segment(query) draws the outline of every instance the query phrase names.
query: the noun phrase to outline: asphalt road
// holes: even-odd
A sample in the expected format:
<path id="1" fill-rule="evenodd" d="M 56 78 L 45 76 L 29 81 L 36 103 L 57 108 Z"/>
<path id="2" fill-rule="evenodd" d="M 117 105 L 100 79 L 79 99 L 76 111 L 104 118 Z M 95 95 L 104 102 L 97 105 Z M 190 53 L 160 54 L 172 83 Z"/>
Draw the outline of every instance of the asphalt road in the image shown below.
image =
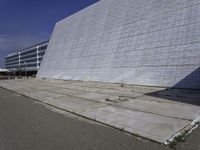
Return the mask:
<path id="1" fill-rule="evenodd" d="M 0 88 L 0 150 L 168 150 L 171 148 L 133 136 L 127 134 L 112 128 L 97 124 L 92 122 L 85 119 L 81 119 L 71 115 L 64 115 L 60 113 L 53 111 L 50 109 L 39 103 L 37 103 L 32 99 L 15 94 L 4 89 Z M 188 136 L 184 142 L 180 142 L 177 146 L 177 150 L 200 150 L 200 128 L 197 128 L 192 134 Z"/>

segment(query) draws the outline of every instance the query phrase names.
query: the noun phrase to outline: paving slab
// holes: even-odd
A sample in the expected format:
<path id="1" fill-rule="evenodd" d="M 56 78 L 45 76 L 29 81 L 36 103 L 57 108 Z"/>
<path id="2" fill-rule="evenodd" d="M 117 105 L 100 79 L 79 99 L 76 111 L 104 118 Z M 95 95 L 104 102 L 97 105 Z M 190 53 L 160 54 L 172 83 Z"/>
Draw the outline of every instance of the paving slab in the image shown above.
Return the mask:
<path id="1" fill-rule="evenodd" d="M 34 99 L 42 101 L 48 99 L 54 99 L 58 98 L 63 97 L 63 95 L 49 92 L 43 91 L 36 91 L 38 92 L 29 93 L 29 96 Z"/>
<path id="2" fill-rule="evenodd" d="M 81 90 L 66 89 L 60 89 L 56 88 L 58 89 L 49 90 L 47 91 L 51 91 L 50 92 L 59 94 L 66 95 L 74 96 L 84 94 L 89 92 Z"/>
<path id="3" fill-rule="evenodd" d="M 200 92 L 196 91 L 179 91 L 174 90 L 165 92 L 164 88 L 127 85 L 125 85 L 106 83 L 89 82 L 79 81 L 46 80 L 33 79 L 31 80 L 20 80 L 0 81 L 0 86 L 15 92 L 32 98 L 61 109 L 108 125 L 141 137 L 147 138 L 160 143 L 164 143 L 172 137 L 183 130 L 194 120 L 200 116 L 200 108 L 199 106 L 182 103 L 170 100 L 170 97 L 178 97 L 179 99 L 183 98 L 200 99 Z M 189 93 L 189 95 L 185 94 L 185 92 Z M 152 95 L 153 92 L 156 96 Z M 156 94 L 160 92 L 160 95 Z"/>
<path id="4" fill-rule="evenodd" d="M 61 108 L 70 112 L 75 113 L 77 114 L 82 115 L 82 112 L 88 109 L 92 108 L 96 108 L 106 105 L 102 103 L 92 102 L 94 101 L 89 101 L 78 98 L 67 96 L 58 98 L 51 99 L 47 99 L 42 101 L 44 102 L 51 105 Z"/>
<path id="5" fill-rule="evenodd" d="M 87 99 L 89 100 L 105 103 L 109 103 L 106 101 L 107 99 L 118 98 L 117 96 L 108 95 L 104 94 L 94 93 L 84 93 L 86 94 L 81 94 L 76 96 L 83 99 Z"/>
<path id="6" fill-rule="evenodd" d="M 122 97 L 131 98 L 137 98 L 143 96 L 143 93 L 135 92 L 130 92 L 124 91 L 114 90 L 106 89 L 104 90 L 98 91 L 98 93 L 110 95 Z"/>
<path id="7" fill-rule="evenodd" d="M 193 120 L 200 116 L 200 108 L 197 106 L 187 104 L 179 103 L 171 103 L 164 101 L 160 102 L 154 101 L 150 101 L 144 100 L 141 98 L 137 99 L 132 99 L 116 104 L 116 105 L 127 108 L 140 111 L 152 113 L 159 114 L 164 116 L 168 116 L 177 118 L 189 120 Z"/>
<path id="8" fill-rule="evenodd" d="M 74 90 L 80 90 L 90 92 L 98 91 L 99 89 L 84 87 L 77 86 L 75 85 L 71 85 L 66 83 L 64 84 L 53 84 L 52 86 L 60 88 L 62 88 Z"/>
<path id="9" fill-rule="evenodd" d="M 90 109 L 81 113 L 83 115 L 86 117 L 91 118 L 100 122 L 116 127 L 125 131 L 145 137 L 149 139 L 152 139 L 156 141 L 163 142 L 163 143 L 167 140 L 175 133 L 176 133 L 186 126 L 190 123 L 190 121 L 184 120 L 158 115 L 136 111 L 129 110 L 118 107 L 112 106 L 102 106 L 104 107 Z"/>

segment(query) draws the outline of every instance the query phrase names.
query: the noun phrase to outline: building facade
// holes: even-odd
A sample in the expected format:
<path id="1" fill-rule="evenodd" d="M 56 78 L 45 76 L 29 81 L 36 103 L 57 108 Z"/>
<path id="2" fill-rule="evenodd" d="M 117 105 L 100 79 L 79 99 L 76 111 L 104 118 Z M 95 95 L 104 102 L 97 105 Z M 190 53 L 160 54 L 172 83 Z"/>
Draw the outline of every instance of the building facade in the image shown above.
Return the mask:
<path id="1" fill-rule="evenodd" d="M 83 10 L 76 13 L 69 17 L 57 22 L 50 40 L 47 51 L 44 58 L 39 71 L 36 77 L 43 78 L 68 79 L 73 80 L 80 80 L 124 83 L 140 85 L 157 86 L 200 89 L 200 0 L 101 0 L 96 3 Z"/>
<path id="2" fill-rule="evenodd" d="M 37 72 L 39 68 L 44 55 L 48 45 L 48 41 L 44 41 L 46 42 L 39 43 L 30 47 L 27 48 L 14 53 L 9 54 L 5 59 L 5 68 L 9 70 L 11 72 L 31 72 L 35 73 Z"/>

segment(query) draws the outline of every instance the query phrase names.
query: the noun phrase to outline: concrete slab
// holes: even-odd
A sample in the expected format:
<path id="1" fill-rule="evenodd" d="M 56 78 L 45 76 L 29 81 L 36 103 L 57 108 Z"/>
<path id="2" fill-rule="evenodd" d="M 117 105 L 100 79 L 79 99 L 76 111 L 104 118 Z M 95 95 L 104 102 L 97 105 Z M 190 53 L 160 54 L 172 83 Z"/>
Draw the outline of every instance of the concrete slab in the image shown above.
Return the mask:
<path id="1" fill-rule="evenodd" d="M 116 98 L 118 98 L 118 97 L 110 95 L 95 93 L 86 93 L 84 94 L 78 95 L 76 96 L 83 99 L 87 99 L 89 100 L 105 103 L 109 103 L 105 100 L 107 99 Z"/>
<path id="2" fill-rule="evenodd" d="M 88 92 L 94 92 L 99 90 L 100 89 L 91 88 L 83 87 L 72 85 L 65 83 L 61 84 L 53 84 L 52 86 L 59 88 L 69 89 L 74 90 L 80 90 Z"/>
<path id="3" fill-rule="evenodd" d="M 29 97 L 30 97 L 37 100 L 43 101 L 49 99 L 54 99 L 58 98 L 63 97 L 63 95 L 49 92 L 43 91 L 36 91 L 38 92 L 29 93 Z"/>
<path id="4" fill-rule="evenodd" d="M 66 97 L 62 97 L 54 99 L 47 99 L 42 101 L 44 102 L 51 105 L 55 106 L 68 111 L 74 113 L 81 115 L 82 115 L 82 112 L 88 109 L 92 108 L 96 108 L 106 105 L 102 103 L 92 102 L 94 101 L 89 101 L 81 99 L 68 96 L 64 96 Z"/>
<path id="5" fill-rule="evenodd" d="M 142 100 L 142 98 L 138 98 L 140 99 L 132 99 L 116 104 L 116 105 L 127 108 L 140 111 L 146 112 L 163 115 L 163 116 L 167 116 L 177 118 L 189 120 L 193 120 L 200 116 L 200 108 L 197 106 L 180 103 L 169 103 L 165 101 L 163 102 L 152 101 Z"/>
<path id="6" fill-rule="evenodd" d="M 144 93 L 132 92 L 123 91 L 115 90 L 106 89 L 104 90 L 98 91 L 98 93 L 110 95 L 122 97 L 131 98 L 137 98 L 142 96 L 143 94 Z"/>
<path id="7" fill-rule="evenodd" d="M 127 132 L 156 141 L 160 143 L 164 143 L 172 137 L 176 135 L 194 120 L 200 116 L 200 107 L 198 106 L 182 103 L 175 101 L 174 97 L 178 97 L 178 99 L 200 99 L 200 92 L 196 91 L 178 91 L 174 90 L 165 92 L 164 88 L 150 87 L 129 85 L 125 85 L 106 83 L 76 81 L 48 80 L 39 80 L 36 79 L 32 80 L 22 80 L 0 81 L 0 86 L 15 92 L 32 98 L 55 107 L 81 116 L 86 117 L 119 129 L 122 129 Z M 170 100 L 171 96 L 174 99 Z M 155 96 L 151 94 L 155 94 Z"/>
<path id="8" fill-rule="evenodd" d="M 63 95 L 67 95 L 74 96 L 84 94 L 88 92 L 81 90 L 64 89 L 58 89 L 58 88 L 54 90 L 47 90 L 50 91 L 53 93 L 62 94 Z"/>
<path id="9" fill-rule="evenodd" d="M 118 107 L 112 106 L 102 106 L 104 107 L 90 109 L 81 113 L 83 115 L 86 117 L 91 118 L 100 122 L 110 125 L 128 132 L 148 138 L 156 141 L 163 142 L 163 143 L 167 140 L 175 133 L 176 133 L 186 126 L 190 123 L 190 121 L 184 120 L 158 115 L 136 111 L 129 110 Z"/>

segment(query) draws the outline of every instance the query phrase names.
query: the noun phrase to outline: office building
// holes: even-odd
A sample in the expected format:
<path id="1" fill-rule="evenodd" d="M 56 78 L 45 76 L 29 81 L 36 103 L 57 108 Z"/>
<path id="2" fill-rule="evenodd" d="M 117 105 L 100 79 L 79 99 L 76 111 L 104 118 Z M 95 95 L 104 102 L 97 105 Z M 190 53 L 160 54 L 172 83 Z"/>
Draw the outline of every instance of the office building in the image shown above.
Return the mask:
<path id="1" fill-rule="evenodd" d="M 44 55 L 47 48 L 48 42 L 49 41 L 45 41 L 21 50 L 10 54 L 5 58 L 5 68 L 9 70 L 11 72 L 15 72 L 19 74 L 22 72 L 25 72 L 29 74 L 36 74 L 39 68 Z"/>

